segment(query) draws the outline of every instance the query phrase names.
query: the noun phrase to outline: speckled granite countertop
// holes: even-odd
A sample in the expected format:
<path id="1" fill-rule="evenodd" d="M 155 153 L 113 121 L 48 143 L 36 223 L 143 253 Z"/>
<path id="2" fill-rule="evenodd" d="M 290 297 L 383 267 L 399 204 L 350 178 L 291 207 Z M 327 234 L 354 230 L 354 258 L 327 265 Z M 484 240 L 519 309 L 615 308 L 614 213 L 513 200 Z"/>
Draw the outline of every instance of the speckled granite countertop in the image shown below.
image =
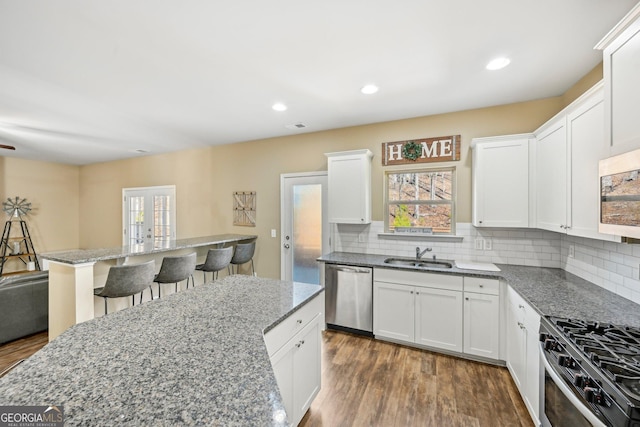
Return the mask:
<path id="1" fill-rule="evenodd" d="M 257 235 L 227 234 L 220 235 L 216 235 L 172 240 L 164 242 L 163 246 L 155 246 L 152 242 L 140 245 L 126 246 L 109 248 L 83 249 L 53 252 L 41 254 L 42 259 L 68 264 L 77 264 L 123 258 L 130 256 L 143 255 L 174 250 L 229 243 L 256 239 Z"/>
<path id="2" fill-rule="evenodd" d="M 243 276 L 229 276 L 219 281 L 199 286 L 73 326 L 0 380 L 0 405 L 63 405 L 67 425 L 104 425 L 125 424 L 138 426 L 167 425 L 250 426 L 286 425 L 284 409 L 262 335 L 324 290 L 320 286 Z"/>
<path id="3" fill-rule="evenodd" d="M 547 268 L 497 264 L 501 272 L 493 272 L 461 269 L 456 267 L 449 269 L 423 269 L 427 272 L 503 279 L 538 311 L 542 315 L 565 317 L 640 327 L 640 305 L 559 268 Z M 401 269 L 412 269 L 407 267 L 386 264 L 382 261 L 390 256 L 339 252 L 334 252 L 317 259 L 326 263 Z"/>

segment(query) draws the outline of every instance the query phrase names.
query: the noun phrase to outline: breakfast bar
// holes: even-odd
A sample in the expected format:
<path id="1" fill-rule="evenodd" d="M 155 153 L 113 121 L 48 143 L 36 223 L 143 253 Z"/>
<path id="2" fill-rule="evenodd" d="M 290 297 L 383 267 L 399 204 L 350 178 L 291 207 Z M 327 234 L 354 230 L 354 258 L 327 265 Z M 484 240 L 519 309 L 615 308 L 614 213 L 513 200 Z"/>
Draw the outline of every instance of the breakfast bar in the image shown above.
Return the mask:
<path id="1" fill-rule="evenodd" d="M 181 255 L 195 250 L 199 259 L 204 259 L 208 248 L 257 239 L 256 235 L 228 234 L 215 235 L 164 241 L 159 244 L 152 242 L 138 245 L 93 249 L 83 249 L 46 253 L 41 255 L 48 265 L 49 273 L 49 340 L 51 341 L 72 325 L 95 318 L 93 289 L 104 284 L 110 266 L 128 263 L 141 263 L 152 259 L 156 260 L 156 269 L 159 269 L 162 257 L 166 255 Z"/>

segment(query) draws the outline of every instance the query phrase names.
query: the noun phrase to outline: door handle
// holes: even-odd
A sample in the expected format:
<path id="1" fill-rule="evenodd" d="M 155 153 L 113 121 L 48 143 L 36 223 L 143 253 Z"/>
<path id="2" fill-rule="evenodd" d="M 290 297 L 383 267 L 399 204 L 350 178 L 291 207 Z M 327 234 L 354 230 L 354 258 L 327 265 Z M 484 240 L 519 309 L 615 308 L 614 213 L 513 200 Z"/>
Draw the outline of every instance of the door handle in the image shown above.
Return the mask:
<path id="1" fill-rule="evenodd" d="M 285 249 L 289 249 L 290 247 L 291 246 L 287 243 L 285 243 L 284 246 Z"/>

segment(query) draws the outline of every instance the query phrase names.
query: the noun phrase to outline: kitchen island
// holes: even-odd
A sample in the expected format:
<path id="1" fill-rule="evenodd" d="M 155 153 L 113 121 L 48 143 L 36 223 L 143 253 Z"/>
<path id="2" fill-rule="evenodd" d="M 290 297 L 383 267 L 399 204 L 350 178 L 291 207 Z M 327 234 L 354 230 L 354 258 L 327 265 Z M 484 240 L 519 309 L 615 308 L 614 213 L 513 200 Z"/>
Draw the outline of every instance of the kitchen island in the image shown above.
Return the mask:
<path id="1" fill-rule="evenodd" d="M 113 265 L 140 263 L 153 259 L 156 261 L 156 271 L 160 268 L 162 257 L 166 255 L 181 255 L 195 250 L 198 254 L 199 262 L 203 262 L 208 248 L 257 239 L 256 235 L 223 234 L 191 238 L 170 240 L 157 243 L 150 242 L 145 244 L 109 248 L 85 249 L 46 253 L 41 255 L 49 269 L 49 340 L 53 339 L 72 325 L 95 318 L 93 289 L 104 285 L 109 268 Z"/>
<path id="2" fill-rule="evenodd" d="M 323 293 L 321 286 L 238 275 L 234 275 L 73 326 L 0 380 L 0 405 L 63 405 L 66 425 L 225 425 L 287 425 L 287 418 L 263 337 L 264 333 L 271 331 Z"/>

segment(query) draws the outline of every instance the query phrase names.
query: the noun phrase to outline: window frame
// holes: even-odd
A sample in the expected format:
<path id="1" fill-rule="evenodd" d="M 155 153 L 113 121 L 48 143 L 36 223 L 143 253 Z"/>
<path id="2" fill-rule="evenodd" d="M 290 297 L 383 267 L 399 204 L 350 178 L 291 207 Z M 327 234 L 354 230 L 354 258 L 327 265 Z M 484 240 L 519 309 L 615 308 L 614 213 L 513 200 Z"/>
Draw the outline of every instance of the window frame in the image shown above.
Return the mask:
<path id="1" fill-rule="evenodd" d="M 384 192 L 383 196 L 384 212 L 384 232 L 399 235 L 417 235 L 440 236 L 456 236 L 456 215 L 457 193 L 457 171 L 456 166 L 443 166 L 441 167 L 432 167 L 405 169 L 397 168 L 384 171 Z M 417 202 L 410 201 L 405 204 L 416 205 L 425 205 L 429 206 L 436 205 L 451 205 L 451 231 L 448 233 L 439 233 L 433 232 L 432 234 L 420 233 L 408 233 L 396 232 L 389 227 L 389 209 L 391 202 L 389 199 L 389 175 L 396 174 L 427 173 L 433 173 L 436 172 L 451 172 L 452 179 L 451 188 L 452 193 L 450 201 L 442 200 L 421 201 Z"/>

